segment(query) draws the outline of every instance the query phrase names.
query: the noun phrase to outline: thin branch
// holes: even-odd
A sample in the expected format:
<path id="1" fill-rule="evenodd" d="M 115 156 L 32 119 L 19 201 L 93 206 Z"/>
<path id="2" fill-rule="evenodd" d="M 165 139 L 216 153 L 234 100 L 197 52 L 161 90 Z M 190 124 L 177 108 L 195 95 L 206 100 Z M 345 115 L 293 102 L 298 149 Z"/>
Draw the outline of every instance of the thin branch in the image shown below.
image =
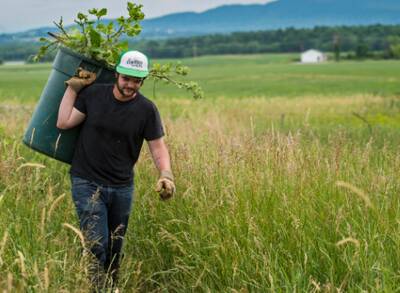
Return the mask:
<path id="1" fill-rule="evenodd" d="M 153 98 L 156 99 L 156 84 L 158 81 L 158 79 L 154 79 L 153 86 Z"/>
<path id="2" fill-rule="evenodd" d="M 56 26 L 56 27 L 60 29 L 63 34 L 69 39 L 70 39 L 70 37 L 66 31 L 65 30 L 62 24 L 62 17 L 60 20 L 60 23 L 56 23 L 54 20 L 53 22 Z"/>
<path id="3" fill-rule="evenodd" d="M 117 36 L 121 34 L 123 29 L 123 26 L 121 25 L 118 30 L 117 32 L 116 32 L 112 35 L 111 36 L 112 40 L 113 39 Z"/>
<path id="4" fill-rule="evenodd" d="M 171 78 L 165 75 L 163 75 L 155 74 L 154 72 L 150 72 L 150 75 L 155 78 L 158 78 L 159 80 L 163 80 L 173 83 L 173 84 L 181 86 L 183 84 L 180 82 L 176 82 L 178 81 L 174 80 Z"/>
<path id="5" fill-rule="evenodd" d="M 59 42 L 62 42 L 62 39 L 57 35 L 50 32 L 47 32 L 47 34 L 54 38 Z"/>

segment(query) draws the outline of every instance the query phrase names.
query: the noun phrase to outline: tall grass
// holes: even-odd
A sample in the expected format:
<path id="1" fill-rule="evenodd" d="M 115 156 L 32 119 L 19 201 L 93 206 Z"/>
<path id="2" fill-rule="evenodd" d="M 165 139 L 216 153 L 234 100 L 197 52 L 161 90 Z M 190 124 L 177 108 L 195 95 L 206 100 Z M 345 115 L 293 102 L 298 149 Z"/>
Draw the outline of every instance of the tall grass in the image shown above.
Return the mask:
<path id="1" fill-rule="evenodd" d="M 168 202 L 160 201 L 153 190 L 157 175 L 146 147 L 136 167 L 135 201 L 125 244 L 120 290 L 127 292 L 204 292 L 328 291 L 398 291 L 400 280 L 400 207 L 399 203 L 400 137 L 399 103 L 395 98 L 360 95 L 322 99 L 314 96 L 292 99 L 278 98 L 270 100 L 255 98 L 243 100 L 224 98 L 200 101 L 160 98 L 156 101 L 163 115 L 178 191 L 176 197 Z M 0 289 L 11 291 L 52 292 L 81 292 L 88 288 L 81 252 L 81 238 L 75 229 L 78 225 L 69 190 L 68 166 L 35 153 L 21 145 L 20 138 L 32 110 L 32 106 L 20 106 L 3 102 L 0 106 Z"/>

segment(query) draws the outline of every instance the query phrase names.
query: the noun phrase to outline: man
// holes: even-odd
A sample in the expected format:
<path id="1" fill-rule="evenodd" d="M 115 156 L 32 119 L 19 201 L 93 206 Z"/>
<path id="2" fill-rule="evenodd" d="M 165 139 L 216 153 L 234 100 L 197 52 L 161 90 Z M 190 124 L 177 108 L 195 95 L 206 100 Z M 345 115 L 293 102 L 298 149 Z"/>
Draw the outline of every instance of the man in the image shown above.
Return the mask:
<path id="1" fill-rule="evenodd" d="M 92 84 L 97 76 L 93 73 L 80 69 L 78 76 L 70 79 L 66 82 L 68 86 L 61 102 L 58 115 L 57 128 L 68 129 L 83 123 L 70 170 L 72 186 L 72 195 L 87 246 L 95 258 L 89 270 L 93 284 L 97 288 L 104 287 L 105 273 L 109 273 L 114 284 L 118 270 L 123 239 L 127 228 L 134 188 L 133 183 L 133 168 L 138 158 L 144 139 L 147 141 L 152 157 L 160 175 L 156 188 L 162 199 L 168 199 L 174 194 L 175 190 L 168 151 L 163 139 L 164 133 L 157 107 L 138 91 L 149 73 L 147 56 L 137 51 L 129 51 L 122 54 L 116 68 L 116 84 Z"/>

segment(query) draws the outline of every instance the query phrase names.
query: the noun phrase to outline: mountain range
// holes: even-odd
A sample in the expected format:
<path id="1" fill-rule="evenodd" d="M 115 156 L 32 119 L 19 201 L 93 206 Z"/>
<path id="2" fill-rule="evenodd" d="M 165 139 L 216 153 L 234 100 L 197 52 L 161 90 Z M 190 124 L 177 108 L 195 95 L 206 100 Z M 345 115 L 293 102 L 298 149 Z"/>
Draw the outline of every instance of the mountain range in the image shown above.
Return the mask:
<path id="1" fill-rule="evenodd" d="M 400 0 L 279 0 L 265 4 L 223 6 L 200 13 L 178 13 L 143 21 L 144 35 L 188 35 L 218 33 L 227 33 L 237 31 L 244 31 L 265 30 L 292 27 L 299 28 L 306 28 L 318 26 L 352 25 L 385 24 L 400 24 Z"/>
<path id="2" fill-rule="evenodd" d="M 385 24 L 400 24 L 400 0 L 278 0 L 264 4 L 242 5 L 225 5 L 200 13 L 189 12 L 171 14 L 156 18 L 144 20 L 141 24 L 143 28 L 141 37 L 148 38 L 166 38 L 218 33 L 228 33 L 238 31 L 245 31 L 266 30 L 293 27 L 298 28 L 306 28 L 320 26 L 352 25 Z M 54 27 L 45 27 L 18 33 L 0 35 L 0 42 L 20 40 L 31 40 L 45 35 L 49 31 L 56 31 Z"/>

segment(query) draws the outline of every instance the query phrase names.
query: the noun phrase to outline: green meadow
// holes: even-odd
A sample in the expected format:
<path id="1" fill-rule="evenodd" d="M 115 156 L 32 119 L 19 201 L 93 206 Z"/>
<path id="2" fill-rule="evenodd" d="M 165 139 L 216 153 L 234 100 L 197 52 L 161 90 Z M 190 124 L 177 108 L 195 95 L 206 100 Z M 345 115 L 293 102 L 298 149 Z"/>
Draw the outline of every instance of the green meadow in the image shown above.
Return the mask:
<path id="1" fill-rule="evenodd" d="M 157 174 L 145 145 L 135 171 L 135 200 L 127 234 L 119 290 L 125 292 L 400 292 L 400 103 L 400 61 L 373 61 L 329 63 L 317 65 L 294 64 L 295 55 L 277 55 L 214 56 L 183 60 L 191 69 L 190 78 L 199 82 L 205 91 L 205 99 L 193 100 L 188 93 L 159 83 L 153 95 L 153 80 L 146 81 L 143 92 L 157 104 L 164 122 L 178 191 L 174 199 L 167 202 L 160 201 L 154 190 Z M 3 292 L 86 292 L 88 288 L 78 222 L 71 198 L 68 166 L 29 149 L 20 142 L 50 72 L 51 64 L 17 66 L 0 66 L 0 287 Z"/>
<path id="2" fill-rule="evenodd" d="M 235 98 L 262 97 L 270 98 L 279 97 L 322 96 L 339 96 L 361 94 L 366 94 L 383 96 L 400 95 L 400 61 L 369 61 L 329 63 L 316 65 L 299 64 L 293 61 L 299 56 L 291 54 L 271 54 L 267 55 L 253 55 L 209 56 L 183 60 L 183 63 L 191 68 L 190 78 L 199 82 L 205 90 L 207 99 L 213 99 L 218 97 Z M 14 99 L 19 102 L 24 101 L 35 102 L 38 98 L 51 70 L 51 64 L 42 64 L 38 65 L 14 66 L 0 66 L 0 98 L 5 99 Z M 188 98 L 187 93 L 158 83 L 157 88 L 161 97 L 176 98 Z M 153 98 L 153 82 L 149 80 L 146 84 L 144 91 L 149 97 Z M 161 63 L 176 62 L 176 60 L 161 60 Z"/>

